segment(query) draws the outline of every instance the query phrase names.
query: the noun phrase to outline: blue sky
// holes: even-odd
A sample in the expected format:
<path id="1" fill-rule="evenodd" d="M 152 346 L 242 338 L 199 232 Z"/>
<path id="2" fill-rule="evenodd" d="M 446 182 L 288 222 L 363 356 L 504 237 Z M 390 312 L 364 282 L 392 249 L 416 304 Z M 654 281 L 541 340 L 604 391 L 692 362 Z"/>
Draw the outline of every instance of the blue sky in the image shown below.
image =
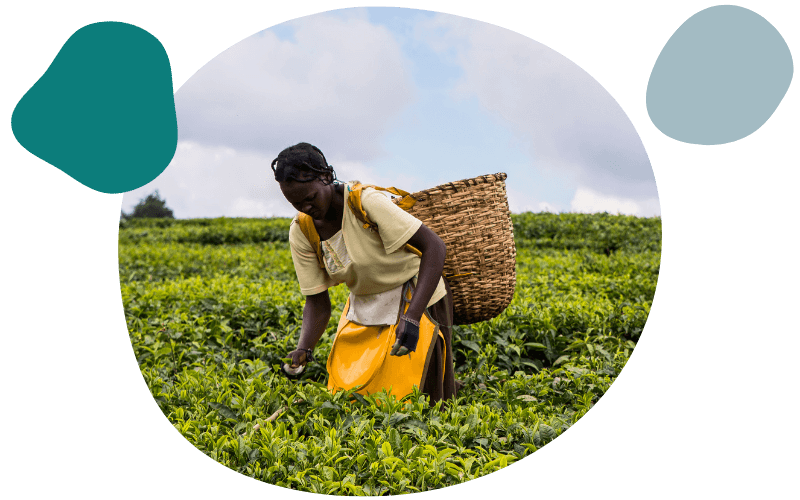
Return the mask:
<path id="1" fill-rule="evenodd" d="M 310 142 L 321 148 L 343 181 L 355 179 L 376 184 L 394 185 L 412 191 L 463 178 L 502 171 L 510 174 L 507 183 L 512 211 L 610 211 L 651 217 L 660 213 L 653 172 L 637 133 L 615 101 L 596 81 L 560 54 L 526 37 L 492 25 L 450 15 L 402 8 L 344 9 L 297 19 L 265 30 L 240 42 L 204 66 L 176 94 L 180 144 L 172 163 L 158 179 L 124 197 L 123 210 L 129 210 L 140 199 L 157 188 L 179 217 L 254 216 L 292 215 L 293 209 L 283 200 L 272 178 L 269 164 L 281 149 L 298 142 Z"/>

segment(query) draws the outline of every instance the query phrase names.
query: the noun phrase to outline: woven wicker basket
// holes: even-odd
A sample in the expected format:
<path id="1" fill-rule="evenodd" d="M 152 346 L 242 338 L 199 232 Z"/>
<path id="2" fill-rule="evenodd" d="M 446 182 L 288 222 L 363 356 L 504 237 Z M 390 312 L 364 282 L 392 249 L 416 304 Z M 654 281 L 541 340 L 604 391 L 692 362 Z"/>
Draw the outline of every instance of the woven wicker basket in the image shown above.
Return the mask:
<path id="1" fill-rule="evenodd" d="M 447 255 L 444 267 L 444 273 L 451 287 L 454 298 L 454 324 L 466 325 L 491 319 L 503 312 L 512 299 L 516 281 L 515 267 L 516 261 L 516 252 L 505 185 L 506 173 L 498 173 L 448 183 L 411 194 L 418 201 L 409 211 L 439 236 L 447 246 Z"/>

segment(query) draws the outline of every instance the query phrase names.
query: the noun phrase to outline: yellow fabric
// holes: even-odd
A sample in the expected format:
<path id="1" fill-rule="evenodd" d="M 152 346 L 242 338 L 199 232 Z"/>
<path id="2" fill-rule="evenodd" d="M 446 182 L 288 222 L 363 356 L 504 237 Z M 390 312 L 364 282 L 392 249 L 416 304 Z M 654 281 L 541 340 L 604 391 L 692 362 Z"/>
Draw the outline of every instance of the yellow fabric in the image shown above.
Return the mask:
<path id="1" fill-rule="evenodd" d="M 369 213 L 369 218 L 377 224 L 379 230 L 366 229 L 349 208 L 345 208 L 343 216 L 342 232 L 350 262 L 345 267 L 334 272 L 327 268 L 320 268 L 317 253 L 303 233 L 296 216 L 290 228 L 289 240 L 294 264 L 301 290 L 304 295 L 316 294 L 340 283 L 345 283 L 354 295 L 369 295 L 383 292 L 396 288 L 419 273 L 420 257 L 402 249 L 408 240 L 421 226 L 422 222 L 400 208 L 384 195 L 371 188 L 364 188 L 361 195 L 362 208 Z M 428 305 L 432 305 L 447 294 L 441 277 Z M 346 189 L 350 189 L 353 184 L 347 183 Z"/>
<path id="2" fill-rule="evenodd" d="M 300 230 L 307 239 L 317 255 L 320 268 L 324 269 L 325 267 L 321 245 L 320 238 L 313 221 L 313 218 L 303 213 L 298 213 L 297 220 Z"/>
<path id="3" fill-rule="evenodd" d="M 400 202 L 395 205 L 407 212 L 418 201 L 407 192 L 394 187 L 384 188 L 372 185 L 362 185 L 356 181 L 353 185 L 349 193 L 347 200 L 348 204 L 356 217 L 363 225 L 364 229 L 371 228 L 374 230 L 378 230 L 377 224 L 370 220 L 369 216 L 363 208 L 361 200 L 361 195 L 364 188 L 371 188 L 376 190 L 385 191 L 403 197 Z M 405 249 L 420 257 L 422 252 L 410 244 L 406 244 Z M 308 241 L 313 241 L 310 237 Z"/>
<path id="4" fill-rule="evenodd" d="M 378 229 L 376 224 L 370 220 L 361 203 L 361 195 L 364 187 L 368 187 L 376 190 L 385 191 L 399 196 L 403 196 L 402 200 L 396 205 L 404 211 L 408 210 L 418 201 L 407 192 L 394 187 L 386 188 L 370 185 L 362 185 L 356 181 L 348 192 L 347 202 L 354 215 L 363 225 L 364 229 L 372 228 L 374 230 Z M 302 213 L 298 213 L 296 219 L 303 234 L 308 240 L 315 252 L 318 259 L 320 268 L 325 268 L 324 258 L 320 239 L 312 218 L 306 214 Z M 404 248 L 420 257 L 422 256 L 421 252 L 410 244 L 406 244 Z"/>
<path id="5" fill-rule="evenodd" d="M 356 391 L 364 395 L 379 392 L 384 388 L 399 399 L 411 393 L 415 385 L 421 388 L 426 371 L 426 367 L 430 362 L 435 340 L 440 337 L 444 346 L 444 338 L 437 324 L 425 312 L 420 322 L 420 334 L 416 351 L 403 356 L 391 356 L 390 352 L 396 340 L 395 332 L 398 325 L 384 326 L 363 326 L 346 319 L 349 303 L 349 299 L 345 305 L 327 362 L 328 380 L 328 389 L 332 392 L 351 389 L 357 386 L 362 386 Z M 405 311 L 409 304 L 405 304 Z"/>

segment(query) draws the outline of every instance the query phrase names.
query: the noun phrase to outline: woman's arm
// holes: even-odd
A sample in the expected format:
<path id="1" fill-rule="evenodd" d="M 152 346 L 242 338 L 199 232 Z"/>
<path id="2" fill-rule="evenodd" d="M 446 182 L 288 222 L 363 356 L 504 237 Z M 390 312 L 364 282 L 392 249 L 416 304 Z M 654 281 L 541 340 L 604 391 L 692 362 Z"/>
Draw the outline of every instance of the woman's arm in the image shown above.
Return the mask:
<path id="1" fill-rule="evenodd" d="M 318 294 L 306 296 L 306 300 L 303 311 L 303 317 L 300 338 L 298 344 L 297 349 L 289 353 L 288 357 L 292 359 L 291 367 L 294 368 L 306 362 L 307 354 L 303 349 L 307 349 L 311 350 L 315 347 L 325 330 L 331 317 L 331 304 L 328 290 Z"/>
<path id="2" fill-rule="evenodd" d="M 426 307 L 436 289 L 443 270 L 446 253 L 446 247 L 443 241 L 423 223 L 415 234 L 407 242 L 419 250 L 422 255 L 416 289 L 414 293 L 410 304 L 405 316 L 415 321 L 419 322 Z M 401 321 L 396 331 L 397 341 L 390 354 L 400 356 L 410 352 L 406 347 L 400 345 L 406 330 L 407 325 L 406 321 Z"/>

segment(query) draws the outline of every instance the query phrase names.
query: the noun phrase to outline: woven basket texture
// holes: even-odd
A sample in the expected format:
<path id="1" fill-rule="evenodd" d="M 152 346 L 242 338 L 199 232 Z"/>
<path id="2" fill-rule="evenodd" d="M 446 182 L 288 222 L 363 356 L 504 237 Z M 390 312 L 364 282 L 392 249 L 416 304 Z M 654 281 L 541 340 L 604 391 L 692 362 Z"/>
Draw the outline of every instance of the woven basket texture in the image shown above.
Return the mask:
<path id="1" fill-rule="evenodd" d="M 411 194 L 418 201 L 409 211 L 439 236 L 447 246 L 447 255 L 444 267 L 444 273 L 451 287 L 454 299 L 454 324 L 465 325 L 492 319 L 503 312 L 512 299 L 516 281 L 515 267 L 516 261 L 516 251 L 505 185 L 506 173 L 496 173 L 448 183 Z"/>

